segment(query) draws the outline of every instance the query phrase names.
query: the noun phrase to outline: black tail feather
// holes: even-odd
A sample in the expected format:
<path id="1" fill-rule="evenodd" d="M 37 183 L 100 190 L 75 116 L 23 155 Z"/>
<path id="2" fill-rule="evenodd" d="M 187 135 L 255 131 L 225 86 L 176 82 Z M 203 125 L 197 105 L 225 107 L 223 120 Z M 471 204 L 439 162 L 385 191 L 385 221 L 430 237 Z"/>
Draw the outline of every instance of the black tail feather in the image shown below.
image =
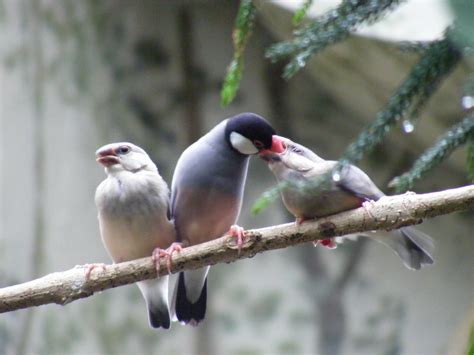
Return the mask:
<path id="1" fill-rule="evenodd" d="M 175 308 L 176 316 L 181 323 L 196 325 L 204 319 L 206 311 L 207 295 L 207 278 L 205 279 L 203 287 L 200 295 L 197 301 L 194 303 L 188 300 L 184 280 L 184 274 L 180 273 L 177 286 L 177 291 L 175 303 Z"/>
<path id="2" fill-rule="evenodd" d="M 155 307 L 151 308 L 151 306 L 148 310 L 149 316 L 149 320 L 151 327 L 156 328 L 160 328 L 169 329 L 170 327 L 170 316 L 169 312 L 165 306 L 165 308 L 161 307 Z"/>

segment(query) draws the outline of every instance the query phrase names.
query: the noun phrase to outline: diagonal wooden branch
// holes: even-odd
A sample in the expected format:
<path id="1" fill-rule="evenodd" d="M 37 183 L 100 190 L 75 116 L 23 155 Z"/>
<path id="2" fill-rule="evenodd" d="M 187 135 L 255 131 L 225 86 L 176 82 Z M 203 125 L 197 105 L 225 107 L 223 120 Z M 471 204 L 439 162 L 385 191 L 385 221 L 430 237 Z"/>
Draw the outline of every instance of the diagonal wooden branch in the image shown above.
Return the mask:
<path id="1" fill-rule="evenodd" d="M 380 229 L 388 230 L 421 223 L 423 219 L 474 208 L 474 185 L 426 194 L 407 193 L 403 195 L 387 196 L 374 203 L 369 212 L 363 207 L 297 226 L 293 223 L 245 231 L 246 240 L 240 254 L 237 251 L 234 238 L 227 236 L 205 243 L 184 249 L 173 256 L 173 273 L 223 262 L 232 262 L 239 259 L 248 258 L 265 251 L 282 248 L 325 238 Z M 57 272 L 29 282 L 0 289 L 0 313 L 51 303 L 64 305 L 75 300 L 91 296 L 96 292 L 156 277 L 157 273 L 151 257 L 107 266 L 106 270 L 96 269 L 89 280 L 85 280 L 83 267 L 78 267 L 62 272 Z M 162 262 L 160 276 L 167 273 L 165 261 Z"/>

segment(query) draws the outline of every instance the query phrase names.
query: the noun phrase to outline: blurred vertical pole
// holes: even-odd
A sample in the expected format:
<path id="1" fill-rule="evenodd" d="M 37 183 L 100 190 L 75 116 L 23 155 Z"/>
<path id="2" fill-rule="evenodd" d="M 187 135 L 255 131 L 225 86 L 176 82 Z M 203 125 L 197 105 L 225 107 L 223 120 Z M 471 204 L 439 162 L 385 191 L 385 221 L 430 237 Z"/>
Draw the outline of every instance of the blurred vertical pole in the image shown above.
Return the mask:
<path id="1" fill-rule="evenodd" d="M 278 62 L 276 63 L 267 63 L 264 67 L 264 81 L 266 88 L 267 97 L 273 123 L 277 131 L 284 136 L 291 137 L 295 140 L 291 118 L 287 102 L 288 92 L 288 82 L 283 79 L 281 75 L 286 64 L 283 62 Z M 259 26 L 257 21 L 258 31 L 259 33 L 263 33 L 265 48 L 268 48 L 270 44 L 276 42 L 270 39 L 263 26 Z M 262 57 L 265 55 L 262 52 Z"/>
<path id="2" fill-rule="evenodd" d="M 35 170 L 34 188 L 35 194 L 33 197 L 34 211 L 34 222 L 32 239 L 32 253 L 30 263 L 31 267 L 30 274 L 31 279 L 39 277 L 41 273 L 44 256 L 44 224 L 45 220 L 44 207 L 45 198 L 44 187 L 44 180 L 45 176 L 44 165 L 45 149 L 44 98 L 43 94 L 44 90 L 44 70 L 41 19 L 42 0 L 23 0 L 22 5 L 22 10 L 25 15 L 25 20 L 27 32 L 27 45 L 29 49 L 30 57 L 30 73 L 32 80 L 31 84 L 32 110 L 34 117 L 33 139 Z M 30 308 L 23 314 L 23 318 L 20 325 L 19 337 L 15 351 L 17 355 L 22 355 L 28 353 L 28 347 L 32 338 L 31 334 L 34 318 L 35 308 Z"/>
<path id="3" fill-rule="evenodd" d="M 181 70 L 183 77 L 183 87 L 185 107 L 184 125 L 185 133 L 185 142 L 187 146 L 196 141 L 202 134 L 201 97 L 199 83 L 197 79 L 194 62 L 194 50 L 193 46 L 195 42 L 193 35 L 193 28 L 192 17 L 189 4 L 180 6 L 178 13 L 178 28 L 180 48 Z M 212 328 L 212 318 L 209 314 L 210 309 L 209 304 L 212 298 L 208 297 L 207 316 L 204 322 L 196 328 L 195 337 L 194 353 L 201 355 L 212 355 L 213 351 L 211 330 Z"/>
<path id="4" fill-rule="evenodd" d="M 200 92 L 193 61 L 194 57 L 194 50 L 193 46 L 195 41 L 193 37 L 192 18 L 189 7 L 191 5 L 183 5 L 179 8 L 178 17 L 178 28 L 180 49 L 181 69 L 183 77 L 183 89 L 185 101 L 185 114 L 184 121 L 186 146 L 190 145 L 200 137 L 202 133 L 202 126 L 200 98 Z"/>

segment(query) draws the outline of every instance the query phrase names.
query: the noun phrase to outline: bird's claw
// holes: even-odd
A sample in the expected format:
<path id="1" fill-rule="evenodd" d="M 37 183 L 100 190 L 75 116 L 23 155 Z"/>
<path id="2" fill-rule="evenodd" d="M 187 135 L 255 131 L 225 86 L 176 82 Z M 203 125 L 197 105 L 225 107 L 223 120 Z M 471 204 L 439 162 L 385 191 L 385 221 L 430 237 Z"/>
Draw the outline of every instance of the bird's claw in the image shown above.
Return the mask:
<path id="1" fill-rule="evenodd" d="M 101 268 L 104 272 L 106 269 L 106 267 L 107 265 L 103 263 L 94 263 L 92 264 L 86 264 L 84 265 L 85 271 L 84 269 L 85 278 L 86 280 L 90 280 L 90 277 L 93 270 L 97 268 Z"/>
<path id="2" fill-rule="evenodd" d="M 295 223 L 297 227 L 298 226 L 302 224 L 306 219 L 303 217 L 298 217 L 295 219 Z"/>
<path id="3" fill-rule="evenodd" d="M 179 253 L 182 249 L 182 243 L 173 242 L 167 249 L 165 249 L 157 248 L 153 250 L 152 257 L 152 259 L 155 265 L 155 267 L 158 273 L 160 272 L 160 262 L 162 257 L 166 257 L 166 262 L 168 273 L 171 273 L 172 261 L 172 254 L 177 251 Z"/>
<path id="4" fill-rule="evenodd" d="M 313 244 L 315 247 L 319 244 L 323 245 L 324 246 L 329 249 L 336 249 L 337 247 L 337 243 L 332 239 L 323 239 L 321 240 L 317 240 L 313 242 Z"/>
<path id="5" fill-rule="evenodd" d="M 229 235 L 233 237 L 237 238 L 236 241 L 238 253 L 240 255 L 241 250 L 243 246 L 245 237 L 244 234 L 245 229 L 237 225 L 232 225 L 229 230 Z"/>

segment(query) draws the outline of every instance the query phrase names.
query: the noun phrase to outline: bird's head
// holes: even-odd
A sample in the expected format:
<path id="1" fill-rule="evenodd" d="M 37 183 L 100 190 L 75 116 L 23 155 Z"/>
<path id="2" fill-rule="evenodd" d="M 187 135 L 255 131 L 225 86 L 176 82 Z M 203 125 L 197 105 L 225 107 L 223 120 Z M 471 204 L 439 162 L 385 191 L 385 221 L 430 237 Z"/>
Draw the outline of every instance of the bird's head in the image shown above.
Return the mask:
<path id="1" fill-rule="evenodd" d="M 251 113 L 242 113 L 229 119 L 226 125 L 225 132 L 226 139 L 232 148 L 241 154 L 246 155 L 253 155 L 265 150 L 268 150 L 276 152 L 282 152 L 283 148 L 274 141 L 275 131 L 271 125 L 263 118 L 258 115 Z"/>
<path id="2" fill-rule="evenodd" d="M 141 148 L 131 143 L 125 142 L 120 142 L 118 143 L 114 143 L 108 144 L 100 148 L 96 152 L 97 162 L 105 167 L 107 173 L 112 174 L 126 171 L 134 173 L 142 171 L 157 171 L 156 165 L 152 161 L 145 151 Z"/>
<path id="3" fill-rule="evenodd" d="M 316 163 L 324 160 L 318 156 L 313 152 L 311 150 L 300 144 L 296 143 L 289 139 L 285 137 L 274 135 L 272 139 L 276 142 L 275 145 L 281 147 L 281 151 L 277 152 L 269 150 L 264 150 L 259 152 L 259 156 L 264 160 L 271 165 L 272 164 L 280 163 L 281 162 L 286 165 L 289 165 L 290 162 L 294 163 L 299 162 L 311 162 Z"/>

